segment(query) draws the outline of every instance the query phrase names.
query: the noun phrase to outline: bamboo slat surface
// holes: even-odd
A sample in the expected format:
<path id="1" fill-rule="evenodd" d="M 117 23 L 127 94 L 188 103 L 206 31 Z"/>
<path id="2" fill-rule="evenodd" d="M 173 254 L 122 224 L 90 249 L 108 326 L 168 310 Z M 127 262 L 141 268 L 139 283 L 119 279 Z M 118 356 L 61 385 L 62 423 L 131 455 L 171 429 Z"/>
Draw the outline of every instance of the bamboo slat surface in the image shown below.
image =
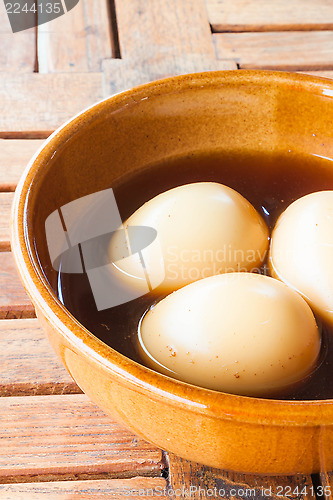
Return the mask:
<path id="1" fill-rule="evenodd" d="M 30 73 L 35 70 L 36 60 L 36 38 L 35 29 L 33 28 L 20 33 L 13 34 L 10 25 L 3 2 L 0 2 L 0 9 L 0 72 L 7 72 L 12 73 L 23 72 Z"/>
<path id="2" fill-rule="evenodd" d="M 234 0 L 231 2 L 227 0 L 206 0 L 208 18 L 214 32 L 224 32 L 279 31 L 304 31 L 333 29 L 333 3 L 329 0 L 291 0 L 287 2 L 284 0 L 274 0 L 274 3 L 263 0 Z"/>
<path id="3" fill-rule="evenodd" d="M 43 143 L 43 140 L 9 139 L 11 140 L 4 139 L 0 139 L 0 191 L 7 192 L 14 191 L 17 184 L 24 170 L 30 159 Z"/>
<path id="4" fill-rule="evenodd" d="M 39 73 L 84 72 L 94 72 L 101 71 L 101 63 L 103 59 L 112 58 L 111 29 L 110 30 L 108 0 L 81 0 L 75 9 L 49 23 L 39 26 L 37 34 L 38 41 L 37 52 Z"/>
<path id="5" fill-rule="evenodd" d="M 9 320 L 0 320 L 0 396 L 42 395 L 80 393 L 80 389 L 72 379 L 65 368 L 61 364 L 52 350 L 44 333 L 40 327 L 37 319 L 15 319 Z"/>
<path id="6" fill-rule="evenodd" d="M 216 34 L 213 36 L 216 48 L 217 57 L 224 60 L 231 60 L 236 61 L 240 69 L 273 69 L 299 71 L 302 70 L 328 70 L 333 68 L 333 31 L 320 31 L 298 32 L 289 31 L 287 32 L 243 33 L 232 33 Z"/>
<path id="7" fill-rule="evenodd" d="M 59 73 L 55 75 L 34 73 L 0 73 L 0 101 L 2 105 L 2 111 L 0 115 L 0 138 L 46 138 L 66 120 L 88 106 L 102 99 L 103 95 L 102 84 L 102 75 L 98 73 Z"/>
<path id="8" fill-rule="evenodd" d="M 71 475 L 82 478 L 90 474 L 95 476 L 104 474 L 129 477 L 136 475 L 156 475 L 160 470 L 162 455 L 161 451 L 130 433 L 113 421 L 81 394 L 68 395 L 5 397 L 0 398 L 1 451 L 0 456 L 0 482 L 13 482 L 17 475 L 22 482 L 36 476 L 46 477 L 51 476 L 59 480 Z"/>
<path id="9" fill-rule="evenodd" d="M 126 479 L 92 480 L 59 481 L 36 483 L 6 484 L 0 485 L 1 500 L 13 500 L 30 498 L 34 500 L 66 500 L 78 498 L 85 500 L 95 500 L 115 498 L 118 499 L 139 497 L 140 499 L 149 500 L 154 496 L 161 497 L 166 496 L 163 492 L 167 490 L 166 480 L 162 478 L 152 477 L 139 477 Z"/>
<path id="10" fill-rule="evenodd" d="M 0 306 L 0 319 L 25 318 L 30 318 L 35 316 L 34 309 L 29 298 L 24 289 L 14 264 L 14 260 L 11 252 L 0 252 L 0 281 L 1 285 Z"/>
<path id="11" fill-rule="evenodd" d="M 10 245 L 9 241 L 10 237 L 10 214 L 11 206 L 13 199 L 13 193 L 9 192 L 0 192 L 0 251 L 10 251 Z"/>
<path id="12" fill-rule="evenodd" d="M 9 499 L 138 498 L 222 498 L 242 500 L 246 494 L 255 500 L 277 499 L 313 500 L 315 486 L 318 500 L 330 498 L 333 481 L 331 472 L 315 476 L 279 477 L 260 477 L 207 468 L 163 452 L 130 433 L 87 400 L 54 354 L 36 319 L 33 307 L 18 277 L 10 250 L 9 219 L 13 192 L 28 161 L 50 133 L 76 113 L 111 94 L 145 82 L 172 75 L 198 71 L 264 68 L 295 71 L 308 71 L 320 76 L 333 77 L 333 4 L 331 0 L 232 0 L 81 0 L 70 12 L 46 24 L 13 34 L 2 2 L 0 2 L 0 369 L 0 499 Z M 278 486 L 291 488 L 288 496 L 278 496 Z"/>

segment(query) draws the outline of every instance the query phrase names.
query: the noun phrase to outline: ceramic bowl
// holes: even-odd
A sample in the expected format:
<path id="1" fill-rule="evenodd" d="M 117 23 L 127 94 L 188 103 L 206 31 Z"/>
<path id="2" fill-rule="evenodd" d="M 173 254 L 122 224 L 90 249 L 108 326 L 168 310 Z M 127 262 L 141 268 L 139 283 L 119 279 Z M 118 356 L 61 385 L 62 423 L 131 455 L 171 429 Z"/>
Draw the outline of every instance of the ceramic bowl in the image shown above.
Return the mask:
<path id="1" fill-rule="evenodd" d="M 148 84 L 111 97 L 87 109 L 66 123 L 51 136 L 30 162 L 17 189 L 13 208 L 12 247 L 19 273 L 36 309 L 37 315 L 54 348 L 75 381 L 95 403 L 134 432 L 159 447 L 191 460 L 214 467 L 252 473 L 276 474 L 313 473 L 324 467 L 333 469 L 333 401 L 284 401 L 237 396 L 200 388 L 170 378 L 146 368 L 117 352 L 97 338 L 74 318 L 61 303 L 51 285 L 57 277 L 51 264 L 45 236 L 45 220 L 53 212 L 69 202 L 111 186 L 119 177 L 169 157 L 216 149 L 267 152 L 284 149 L 290 144 L 298 151 L 333 158 L 333 81 L 305 75 L 254 71 L 228 71 L 202 73 L 171 78 Z"/>

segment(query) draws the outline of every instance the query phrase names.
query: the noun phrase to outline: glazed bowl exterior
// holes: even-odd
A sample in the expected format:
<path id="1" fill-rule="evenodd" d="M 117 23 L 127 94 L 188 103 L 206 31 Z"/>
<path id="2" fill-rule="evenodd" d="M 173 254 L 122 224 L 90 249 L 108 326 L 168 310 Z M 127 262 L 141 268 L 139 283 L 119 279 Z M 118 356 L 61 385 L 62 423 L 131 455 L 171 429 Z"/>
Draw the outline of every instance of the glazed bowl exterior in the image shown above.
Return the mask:
<path id="1" fill-rule="evenodd" d="M 159 447 L 191 460 L 214 467 L 252 473 L 278 474 L 310 473 L 333 468 L 333 401 L 284 401 L 244 397 L 204 389 L 180 382 L 153 371 L 127 358 L 102 342 L 78 322 L 59 301 L 52 285 L 57 277 L 49 259 L 45 231 L 45 220 L 54 211 L 69 202 L 112 186 L 116 179 L 169 158 L 214 151 L 271 152 L 289 150 L 333 158 L 333 81 L 309 76 L 274 72 L 247 71 L 211 72 L 175 77 L 141 86 L 109 98 L 91 107 L 69 121 L 52 135 L 30 162 L 17 188 L 12 215 L 12 247 L 19 273 L 36 309 L 37 315 L 53 347 L 75 381 L 95 403 L 134 432 Z"/>

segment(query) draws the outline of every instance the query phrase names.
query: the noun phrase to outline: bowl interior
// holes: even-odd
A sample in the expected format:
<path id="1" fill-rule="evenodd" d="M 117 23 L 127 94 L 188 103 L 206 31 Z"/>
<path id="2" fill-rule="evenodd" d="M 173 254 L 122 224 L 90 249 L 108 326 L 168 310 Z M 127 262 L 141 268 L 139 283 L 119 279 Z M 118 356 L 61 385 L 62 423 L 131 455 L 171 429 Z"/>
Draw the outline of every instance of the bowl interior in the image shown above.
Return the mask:
<path id="1" fill-rule="evenodd" d="M 90 194 L 112 187 L 121 179 L 149 168 L 156 169 L 156 182 L 158 182 L 158 165 L 163 160 L 191 155 L 195 157 L 204 153 L 239 152 L 252 154 L 293 151 L 333 159 L 333 107 L 332 102 L 333 86 L 329 81 L 306 76 L 269 72 L 241 72 L 206 73 L 174 78 L 141 87 L 113 97 L 100 103 L 81 114 L 55 133 L 31 164 L 24 183 L 27 195 L 21 198 L 23 218 L 22 223 L 25 244 L 35 272 L 41 277 L 36 286 L 45 294 L 46 289 L 48 304 L 54 312 L 59 305 L 56 297 L 57 273 L 51 264 L 45 230 L 45 221 L 50 214 L 72 201 Z M 72 317 L 63 307 L 60 312 L 70 322 Z M 156 379 L 157 385 L 162 377 Z"/>

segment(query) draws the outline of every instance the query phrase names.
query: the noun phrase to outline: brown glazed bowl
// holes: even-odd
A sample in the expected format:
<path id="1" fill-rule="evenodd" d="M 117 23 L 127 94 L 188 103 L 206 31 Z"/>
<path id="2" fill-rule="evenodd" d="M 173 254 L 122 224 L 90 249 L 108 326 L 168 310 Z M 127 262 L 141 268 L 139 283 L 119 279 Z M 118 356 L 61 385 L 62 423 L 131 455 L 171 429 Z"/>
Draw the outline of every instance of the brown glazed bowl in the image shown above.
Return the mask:
<path id="1" fill-rule="evenodd" d="M 19 272 L 34 305 L 40 322 L 46 332 L 53 347 L 76 382 L 95 403 L 134 432 L 161 448 L 191 460 L 214 467 L 252 473 L 275 474 L 311 473 L 333 468 L 333 400 L 317 401 L 286 401 L 243 397 L 204 389 L 175 380 L 144 367 L 120 354 L 97 338 L 77 321 L 60 302 L 51 285 L 56 277 L 51 265 L 46 243 L 45 220 L 54 211 L 68 202 L 111 186 L 116 178 L 168 157 L 215 150 L 234 150 L 267 152 L 283 150 L 292 143 L 294 150 L 333 158 L 333 81 L 305 75 L 258 71 L 227 71 L 196 74 L 171 78 L 141 86 L 109 98 L 91 107 L 69 121 L 52 135 L 30 162 L 17 189 L 13 210 L 12 247 Z"/>

